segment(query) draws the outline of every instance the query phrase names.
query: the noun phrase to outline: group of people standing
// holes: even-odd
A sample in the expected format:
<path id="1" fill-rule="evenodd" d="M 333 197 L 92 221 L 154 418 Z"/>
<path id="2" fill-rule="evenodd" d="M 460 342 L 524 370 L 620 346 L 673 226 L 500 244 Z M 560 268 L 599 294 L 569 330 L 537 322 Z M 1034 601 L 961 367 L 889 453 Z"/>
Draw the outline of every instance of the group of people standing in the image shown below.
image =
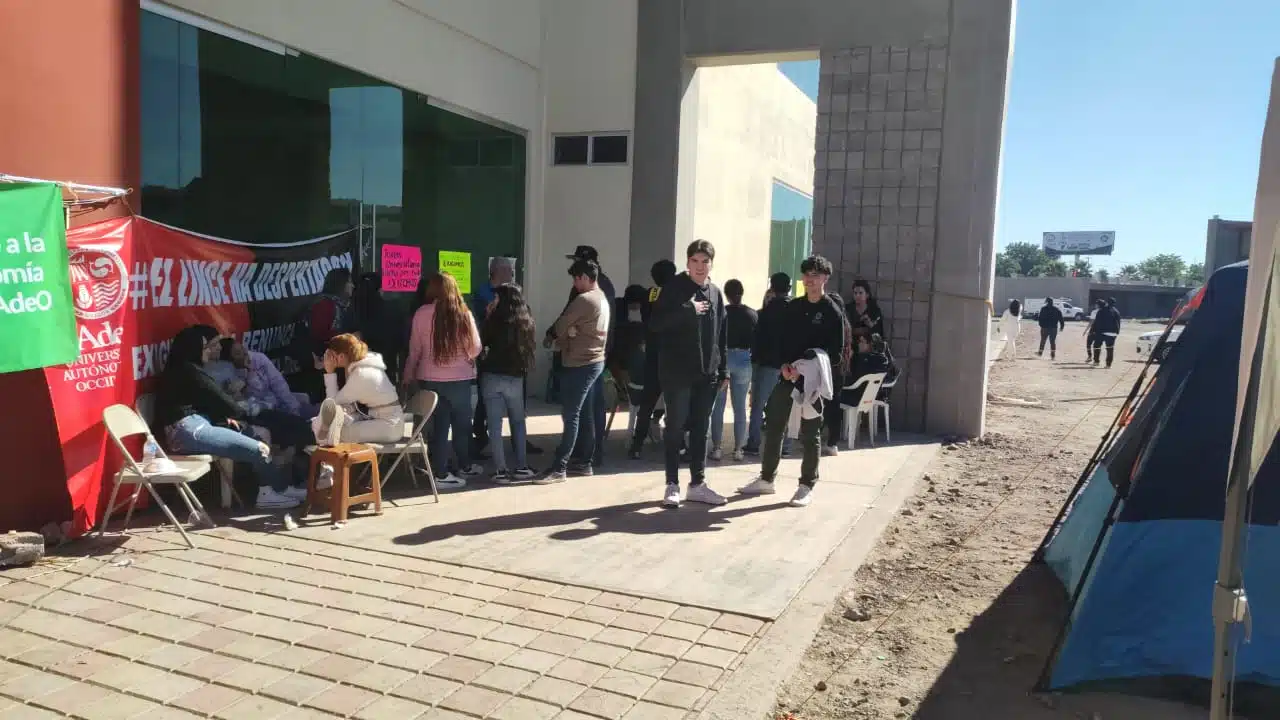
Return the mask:
<path id="1" fill-rule="evenodd" d="M 1115 343 L 1121 329 L 1121 316 L 1116 304 L 1117 300 L 1113 297 L 1105 300 L 1100 298 L 1095 301 L 1095 308 L 1083 333 L 1086 339 L 1086 362 L 1099 367 L 1102 357 L 1102 349 L 1106 349 L 1106 368 L 1113 367 Z M 1047 343 L 1051 360 L 1056 359 L 1058 333 L 1065 329 L 1065 316 L 1052 298 L 1047 297 L 1038 312 L 1037 319 L 1040 331 L 1040 338 L 1037 356 L 1042 358 Z M 1022 303 L 1014 298 L 1010 303 L 1002 319 L 1003 331 L 1007 342 L 1006 351 L 1010 357 L 1016 357 L 1017 343 L 1022 313 Z"/>

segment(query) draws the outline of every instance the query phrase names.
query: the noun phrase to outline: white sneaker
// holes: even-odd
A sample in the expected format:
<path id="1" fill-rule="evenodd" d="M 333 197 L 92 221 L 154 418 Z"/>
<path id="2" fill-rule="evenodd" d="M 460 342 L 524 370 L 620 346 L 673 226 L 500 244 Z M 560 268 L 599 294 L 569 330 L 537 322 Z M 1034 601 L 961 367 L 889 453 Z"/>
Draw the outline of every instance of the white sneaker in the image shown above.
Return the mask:
<path id="1" fill-rule="evenodd" d="M 300 501 L 305 501 L 307 497 L 307 488 L 305 487 L 291 486 L 281 493 L 287 496 L 298 499 Z"/>
<path id="2" fill-rule="evenodd" d="M 728 501 L 725 498 L 717 493 L 704 483 L 689 487 L 686 496 L 686 501 L 691 502 L 695 502 L 714 506 L 723 505 Z"/>
<path id="3" fill-rule="evenodd" d="M 327 447 L 337 446 L 339 440 L 342 424 L 339 420 L 342 411 L 336 401 L 331 398 L 327 398 L 322 403 L 319 410 L 319 431 L 317 435 L 317 442 L 320 446 Z"/>
<path id="4" fill-rule="evenodd" d="M 723 459 L 723 454 L 721 449 L 717 448 L 718 449 L 713 449 L 709 455 L 709 459 L 712 461 L 719 462 Z"/>
<path id="5" fill-rule="evenodd" d="M 490 478 L 492 483 L 504 485 L 512 483 L 513 478 L 512 474 L 505 469 L 498 469 Z"/>
<path id="6" fill-rule="evenodd" d="M 480 464 L 474 463 L 469 466 L 460 470 L 459 474 L 464 477 L 474 477 L 482 475 L 484 472 L 484 468 Z"/>
<path id="7" fill-rule="evenodd" d="M 331 488 L 333 484 L 334 474 L 334 469 L 329 463 L 321 463 L 317 473 L 316 484 L 316 488 L 320 490 Z"/>
<path id="8" fill-rule="evenodd" d="M 443 487 L 451 489 L 467 487 L 467 480 L 453 473 L 449 473 L 445 476 L 437 479 L 437 484 Z"/>
<path id="9" fill-rule="evenodd" d="M 287 509 L 297 507 L 301 501 L 296 498 L 283 493 L 277 492 L 269 486 L 261 486 L 259 490 L 255 505 L 259 509 Z"/>
<path id="10" fill-rule="evenodd" d="M 806 507 L 811 503 L 812 488 L 804 485 L 800 485 L 789 504 L 794 507 Z"/>
<path id="11" fill-rule="evenodd" d="M 745 458 L 745 453 L 743 449 L 739 448 L 734 451 L 732 457 L 735 462 L 742 462 Z"/>
<path id="12" fill-rule="evenodd" d="M 838 446 L 834 445 L 824 445 L 821 451 L 821 455 L 825 457 L 829 457 L 838 456 L 839 453 Z"/>
<path id="13" fill-rule="evenodd" d="M 681 504 L 681 498 L 679 485 L 675 484 L 666 484 L 662 504 L 666 508 L 678 508 Z"/>
<path id="14" fill-rule="evenodd" d="M 738 493 L 746 495 L 771 495 L 776 493 L 776 489 L 773 482 L 765 480 L 763 477 L 757 477 L 753 482 L 738 489 Z"/>
<path id="15" fill-rule="evenodd" d="M 538 476 L 538 472 L 527 466 L 526 467 L 518 468 L 511 472 L 512 478 L 518 480 L 532 480 Z"/>

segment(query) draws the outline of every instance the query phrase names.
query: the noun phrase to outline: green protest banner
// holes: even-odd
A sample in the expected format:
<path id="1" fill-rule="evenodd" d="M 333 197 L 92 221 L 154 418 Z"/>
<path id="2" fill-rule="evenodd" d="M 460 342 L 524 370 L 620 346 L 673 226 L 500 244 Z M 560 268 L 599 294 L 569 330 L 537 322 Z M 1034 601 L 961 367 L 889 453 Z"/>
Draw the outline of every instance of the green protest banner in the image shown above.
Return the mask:
<path id="1" fill-rule="evenodd" d="M 78 338 L 70 285 L 65 221 L 61 189 L 53 184 L 0 184 L 0 373 L 71 363 L 79 356 Z"/>

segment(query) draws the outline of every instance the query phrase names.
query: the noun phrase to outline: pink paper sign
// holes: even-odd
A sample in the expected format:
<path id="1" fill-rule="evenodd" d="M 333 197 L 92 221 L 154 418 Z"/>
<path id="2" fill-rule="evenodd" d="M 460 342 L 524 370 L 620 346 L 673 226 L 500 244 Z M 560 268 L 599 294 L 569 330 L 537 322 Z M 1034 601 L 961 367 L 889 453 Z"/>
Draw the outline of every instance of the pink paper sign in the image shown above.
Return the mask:
<path id="1" fill-rule="evenodd" d="M 382 290 L 392 292 L 410 292 L 415 291 L 420 280 L 422 268 L 422 253 L 420 247 L 397 245 L 382 245 L 381 256 Z"/>

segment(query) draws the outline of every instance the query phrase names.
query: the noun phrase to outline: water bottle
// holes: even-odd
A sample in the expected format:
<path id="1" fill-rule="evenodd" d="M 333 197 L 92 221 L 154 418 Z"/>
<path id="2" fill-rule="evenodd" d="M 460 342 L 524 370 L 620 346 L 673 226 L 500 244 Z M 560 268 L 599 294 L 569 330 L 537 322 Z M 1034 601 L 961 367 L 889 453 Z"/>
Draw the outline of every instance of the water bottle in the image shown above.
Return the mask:
<path id="1" fill-rule="evenodd" d="M 153 437 L 148 436 L 143 448 L 142 465 L 145 466 L 155 459 L 159 454 L 159 447 Z"/>

